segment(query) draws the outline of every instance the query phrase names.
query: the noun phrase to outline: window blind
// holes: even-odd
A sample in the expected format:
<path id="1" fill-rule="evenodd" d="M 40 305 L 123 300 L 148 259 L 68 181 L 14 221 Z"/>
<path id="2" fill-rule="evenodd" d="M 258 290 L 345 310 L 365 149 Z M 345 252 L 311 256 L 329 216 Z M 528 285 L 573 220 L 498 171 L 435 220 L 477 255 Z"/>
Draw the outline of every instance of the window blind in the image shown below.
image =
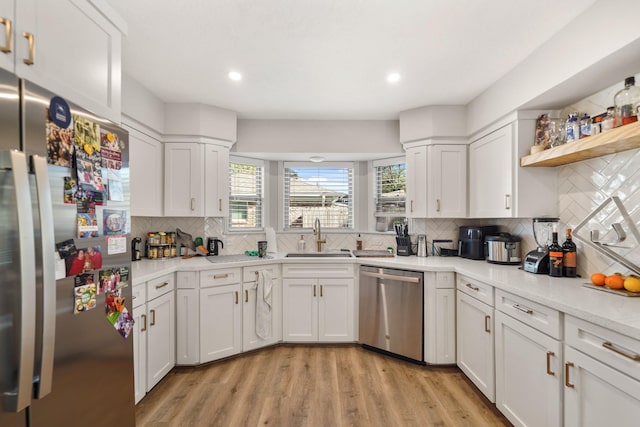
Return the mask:
<path id="1" fill-rule="evenodd" d="M 229 213 L 228 226 L 230 230 L 236 230 L 240 229 L 244 230 L 259 229 L 263 229 L 263 192 L 264 170 L 263 164 L 258 161 L 247 161 L 239 160 L 231 161 L 229 165 Z"/>
<path id="2" fill-rule="evenodd" d="M 405 215 L 406 187 L 406 164 L 404 162 L 392 164 L 382 165 L 375 166 L 375 214 L 378 216 L 397 216 L 397 214 Z"/>
<path id="3" fill-rule="evenodd" d="M 319 218 L 323 229 L 353 229 L 354 225 L 353 193 L 354 183 L 354 170 L 353 165 L 346 167 L 341 165 L 311 166 L 301 166 L 285 163 L 284 174 L 284 219 L 285 229 L 312 228 L 316 218 Z"/>

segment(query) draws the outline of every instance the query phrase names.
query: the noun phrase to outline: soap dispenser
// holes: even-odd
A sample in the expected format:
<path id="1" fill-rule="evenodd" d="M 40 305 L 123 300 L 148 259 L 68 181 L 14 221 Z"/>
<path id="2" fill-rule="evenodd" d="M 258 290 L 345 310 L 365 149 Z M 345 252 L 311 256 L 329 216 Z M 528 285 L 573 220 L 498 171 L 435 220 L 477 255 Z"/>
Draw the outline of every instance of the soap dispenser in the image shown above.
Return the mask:
<path id="1" fill-rule="evenodd" d="M 306 243 L 303 235 L 301 235 L 297 245 L 298 251 L 299 252 L 304 252 L 305 250 Z"/>

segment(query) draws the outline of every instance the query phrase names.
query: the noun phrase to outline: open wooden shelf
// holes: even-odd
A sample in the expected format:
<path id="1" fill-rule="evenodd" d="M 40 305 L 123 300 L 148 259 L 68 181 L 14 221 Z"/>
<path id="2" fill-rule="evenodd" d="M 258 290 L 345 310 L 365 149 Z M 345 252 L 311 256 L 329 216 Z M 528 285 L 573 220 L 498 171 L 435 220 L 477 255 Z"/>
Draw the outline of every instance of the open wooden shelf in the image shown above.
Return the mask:
<path id="1" fill-rule="evenodd" d="M 600 134 L 582 139 L 526 156 L 520 159 L 520 165 L 523 167 L 547 167 L 564 165 L 601 156 L 638 148 L 640 148 L 640 121 L 613 129 Z"/>

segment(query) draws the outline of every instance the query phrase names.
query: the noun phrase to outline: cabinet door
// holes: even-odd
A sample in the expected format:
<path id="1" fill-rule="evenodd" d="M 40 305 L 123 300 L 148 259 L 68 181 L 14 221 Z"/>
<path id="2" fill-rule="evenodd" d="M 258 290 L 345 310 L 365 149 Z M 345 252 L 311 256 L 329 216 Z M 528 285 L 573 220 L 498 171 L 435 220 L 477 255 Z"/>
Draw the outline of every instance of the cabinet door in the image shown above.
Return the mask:
<path id="1" fill-rule="evenodd" d="M 428 147 L 428 162 L 429 166 L 428 187 L 428 216 L 432 218 L 464 218 L 467 214 L 467 145 L 434 145 Z"/>
<path id="2" fill-rule="evenodd" d="M 175 302 L 173 292 L 169 292 L 148 302 L 147 305 L 148 314 L 147 353 L 147 391 L 151 390 L 175 365 Z"/>
<path id="3" fill-rule="evenodd" d="M 316 279 L 301 279 L 283 279 L 283 340 L 289 342 L 316 342 L 318 339 L 318 304 L 317 300 L 319 291 Z"/>
<path id="4" fill-rule="evenodd" d="M 229 167 L 229 149 L 213 145 L 205 145 L 205 171 L 206 175 L 205 184 L 205 215 L 213 217 L 227 217 L 229 209 L 229 177 L 228 173 Z"/>
<path id="5" fill-rule="evenodd" d="M 564 395 L 565 426 L 571 426 L 592 427 L 603 426 L 629 427 L 638 425 L 638 414 L 640 414 L 640 382 L 580 352 L 569 346 L 565 345 L 564 359 L 567 376 L 565 380 Z"/>
<path id="6" fill-rule="evenodd" d="M 274 344 L 280 341 L 282 337 L 282 313 L 281 300 L 282 300 L 280 279 L 273 279 L 272 294 L 271 317 L 271 337 L 264 339 L 260 337 L 256 334 L 256 313 L 257 291 L 256 283 L 252 282 L 244 283 L 243 288 L 243 351 L 247 351 L 263 347 Z"/>
<path id="7" fill-rule="evenodd" d="M 455 289 L 436 289 L 436 349 L 436 364 L 456 364 L 456 324 Z"/>
<path id="8" fill-rule="evenodd" d="M 163 147 L 161 142 L 125 125 L 125 128 L 129 131 L 130 163 L 131 215 L 148 217 L 163 216 L 163 189 L 164 183 L 163 160 Z"/>
<path id="9" fill-rule="evenodd" d="M 14 45 L 15 31 L 14 27 L 15 23 L 15 15 L 14 0 L 0 0 L 0 17 L 3 21 L 0 21 L 0 48 L 3 48 L 0 52 L 0 68 L 7 70 L 7 71 L 14 72 L 14 66 L 15 50 Z"/>
<path id="10" fill-rule="evenodd" d="M 513 144 L 512 125 L 508 125 L 470 144 L 470 175 L 469 179 L 470 187 L 469 191 L 470 197 L 470 216 L 476 218 L 495 218 L 510 217 L 514 215 L 512 207 L 513 197 Z"/>
<path id="11" fill-rule="evenodd" d="M 121 101 L 121 33 L 90 1 L 76 0 L 21 0 L 16 2 L 15 41 L 16 56 L 15 63 L 15 71 L 17 75 L 60 95 L 99 115 L 110 119 L 116 123 L 120 123 Z M 27 38 L 24 33 L 32 34 L 32 44 Z"/>
<path id="12" fill-rule="evenodd" d="M 203 186 L 204 178 L 203 172 L 204 160 L 204 150 L 203 145 L 195 143 L 168 143 L 164 144 L 165 152 L 165 183 L 164 212 L 166 216 L 204 216 L 204 208 L 203 204 L 204 194 Z"/>
<path id="13" fill-rule="evenodd" d="M 203 289 L 200 290 L 200 363 L 205 363 L 242 352 L 242 307 L 240 303 L 240 294 L 242 289 L 240 284 L 234 284 Z"/>
<path id="14" fill-rule="evenodd" d="M 318 279 L 318 286 L 319 297 L 318 302 L 318 340 L 321 342 L 350 342 L 354 341 L 354 280 L 345 278 L 343 279 Z"/>
<path id="15" fill-rule="evenodd" d="M 419 146 L 415 147 L 407 148 L 406 153 L 406 178 L 407 186 L 406 213 L 407 217 L 412 217 L 423 218 L 427 216 L 427 146 Z"/>
<path id="16" fill-rule="evenodd" d="M 176 365 L 194 365 L 199 363 L 199 314 L 198 289 L 179 289 L 176 293 Z"/>
<path id="17" fill-rule="evenodd" d="M 550 427 L 562 425 L 562 351 L 560 342 L 497 310 L 495 316 L 496 385 L 496 407 L 516 426 L 546 426 Z"/>
<path id="18" fill-rule="evenodd" d="M 136 405 L 145 395 L 147 390 L 146 386 L 147 364 L 147 329 L 148 325 L 147 320 L 147 307 L 145 303 L 132 309 L 132 311 L 135 323 L 133 331 L 133 347 L 134 369 L 134 395 Z"/>
<path id="19" fill-rule="evenodd" d="M 457 291 L 457 365 L 491 402 L 495 402 L 494 344 L 493 339 L 493 308 L 486 304 L 460 291 Z"/>

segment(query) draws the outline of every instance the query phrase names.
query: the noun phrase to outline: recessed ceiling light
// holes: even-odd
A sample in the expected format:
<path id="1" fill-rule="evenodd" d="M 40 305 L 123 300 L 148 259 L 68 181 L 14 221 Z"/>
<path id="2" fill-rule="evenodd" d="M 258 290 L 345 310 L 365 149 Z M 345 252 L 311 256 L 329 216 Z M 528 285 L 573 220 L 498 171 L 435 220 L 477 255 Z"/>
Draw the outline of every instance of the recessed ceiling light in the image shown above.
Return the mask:
<path id="1" fill-rule="evenodd" d="M 312 162 L 317 163 L 321 162 L 325 160 L 324 157 L 318 156 L 312 156 L 308 159 Z"/>
<path id="2" fill-rule="evenodd" d="M 242 80 L 242 76 L 239 72 L 233 71 L 232 71 L 228 73 L 229 80 L 230 79 L 234 81 L 238 81 Z"/>
<path id="3" fill-rule="evenodd" d="M 397 83 L 400 79 L 400 74 L 396 73 L 392 73 L 387 76 L 387 81 L 390 83 Z"/>

